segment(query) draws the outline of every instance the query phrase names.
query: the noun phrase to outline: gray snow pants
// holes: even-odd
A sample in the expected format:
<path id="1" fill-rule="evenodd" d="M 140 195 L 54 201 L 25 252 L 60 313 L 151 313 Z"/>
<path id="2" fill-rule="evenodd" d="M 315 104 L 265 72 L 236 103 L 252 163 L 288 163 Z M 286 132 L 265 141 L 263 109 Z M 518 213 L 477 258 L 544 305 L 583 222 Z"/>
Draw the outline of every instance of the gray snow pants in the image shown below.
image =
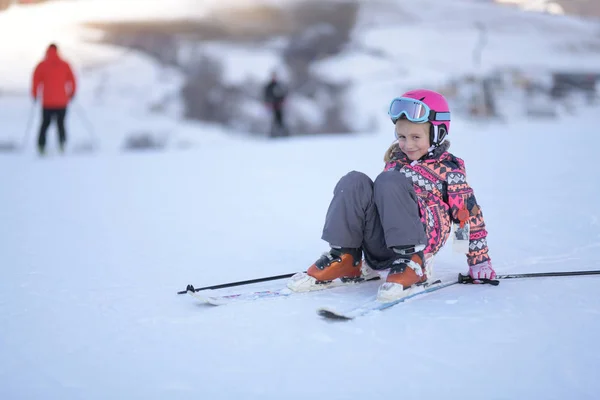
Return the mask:
<path id="1" fill-rule="evenodd" d="M 420 218 L 416 194 L 411 181 L 398 171 L 388 171 L 380 173 L 374 182 L 364 173 L 352 171 L 341 178 L 334 189 L 334 195 L 327 212 L 322 238 L 332 246 L 351 248 L 362 247 L 366 261 L 374 269 L 388 269 L 396 256 L 391 247 L 411 245 L 427 245 L 427 239 L 424 226 Z"/>

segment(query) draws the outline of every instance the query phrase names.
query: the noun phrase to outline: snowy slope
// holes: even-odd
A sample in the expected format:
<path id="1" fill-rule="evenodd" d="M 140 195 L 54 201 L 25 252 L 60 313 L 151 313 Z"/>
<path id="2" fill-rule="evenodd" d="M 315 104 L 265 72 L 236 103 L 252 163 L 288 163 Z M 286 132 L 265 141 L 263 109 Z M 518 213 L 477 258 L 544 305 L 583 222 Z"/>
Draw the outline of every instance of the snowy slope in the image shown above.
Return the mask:
<path id="1" fill-rule="evenodd" d="M 31 131 L 26 152 L 0 155 L 0 399 L 163 399 L 184 396 L 207 399 L 360 399 L 364 398 L 483 399 L 595 399 L 600 388 L 595 372 L 600 361 L 599 277 L 583 277 L 504 281 L 498 286 L 455 286 L 393 309 L 348 323 L 328 323 L 317 318 L 315 307 L 329 304 L 348 305 L 375 292 L 377 285 L 218 308 L 200 306 L 188 297 L 174 294 L 190 283 L 199 286 L 304 270 L 327 248 L 320 238 L 323 220 L 335 181 L 352 168 L 375 177 L 382 167 L 382 155 L 392 139 L 391 123 L 369 134 L 267 141 L 227 135 L 216 127 L 182 123 L 170 115 L 150 115 L 145 109 L 153 97 L 175 90 L 178 77 L 174 74 L 162 84 L 163 72 L 142 56 L 130 53 L 105 67 L 82 73 L 82 92 L 69 120 L 73 141 L 65 158 L 51 153 L 41 160 L 33 152 Z M 451 131 L 452 152 L 465 159 L 470 182 L 485 213 L 492 259 L 498 273 L 600 269 L 600 217 L 597 206 L 600 193 L 595 158 L 600 139 L 591 128 L 597 109 L 590 107 L 555 122 L 531 123 L 518 119 L 496 127 L 455 120 Z M 4 63 L 3 79 L 11 78 L 15 93 L 0 98 L 1 138 L 22 139 L 31 105 L 23 92 L 28 86 L 23 63 Z M 194 146 L 183 152 L 173 146 L 164 152 L 121 153 L 123 133 L 146 129 L 173 132 L 177 140 L 193 142 Z M 350 63 L 339 69 L 357 75 L 358 88 L 379 85 L 379 92 L 363 91 L 363 104 L 384 114 L 389 95 L 397 94 L 389 80 L 376 83 L 359 74 L 365 64 Z M 466 271 L 465 258 L 444 248 L 435 264 L 438 277 Z M 94 138 L 101 144 L 100 151 L 88 155 L 71 152 L 75 145 Z M 83 47 L 95 61 L 118 49 Z M 402 65 L 416 75 L 420 60 Z M 95 88 L 104 89 L 103 100 L 96 103 Z M 508 60 L 515 48 L 499 47 Z M 276 289 L 283 281 L 254 286 Z M 576 20 L 561 22 L 576 31 Z M 88 132 L 85 117 L 93 122 L 94 132 Z M 103 70 L 109 78 L 106 86 L 101 85 Z M 0 44 L 11 55 L 12 43 Z M 544 56 L 553 59 L 550 44 Z"/>
<path id="2" fill-rule="evenodd" d="M 357 398 L 399 395 L 401 389 L 407 398 L 494 399 L 594 399 L 600 387 L 595 377 L 599 358 L 599 278 L 585 277 L 502 282 L 499 287 L 454 287 L 371 317 L 344 324 L 329 324 L 317 318 L 315 307 L 332 304 L 348 304 L 375 291 L 376 285 L 347 295 L 335 292 L 219 308 L 200 307 L 190 298 L 174 294 L 189 282 L 199 286 L 303 270 L 326 248 L 318 236 L 335 180 L 348 170 L 359 169 L 374 177 L 382 166 L 379 158 L 389 141 L 389 133 L 372 136 L 294 140 L 275 144 L 232 140 L 180 153 L 56 157 L 40 160 L 31 155 L 0 157 L 2 242 L 0 296 L 0 396 L 9 399 L 161 399 L 182 395 L 216 399 L 245 398 Z M 458 122 L 453 129 L 454 151 L 465 158 L 489 227 L 491 252 L 498 273 L 590 269 L 600 268 L 597 201 L 599 190 L 593 162 L 598 139 L 581 121 L 569 120 L 562 124 L 479 128 Z M 445 276 L 466 270 L 464 258 L 444 250 L 437 261 L 437 274 Z M 587 147 L 564 146 L 564 131 L 575 132 Z M 342 155 L 331 160 L 332 148 Z M 277 282 L 260 287 L 277 288 Z"/>

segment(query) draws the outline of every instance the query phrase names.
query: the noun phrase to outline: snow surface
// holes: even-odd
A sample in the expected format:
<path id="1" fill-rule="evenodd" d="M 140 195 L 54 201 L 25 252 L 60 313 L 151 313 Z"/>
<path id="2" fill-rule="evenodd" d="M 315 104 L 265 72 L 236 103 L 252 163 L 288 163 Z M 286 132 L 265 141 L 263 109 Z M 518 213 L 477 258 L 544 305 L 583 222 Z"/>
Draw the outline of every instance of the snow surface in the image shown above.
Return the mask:
<path id="1" fill-rule="evenodd" d="M 454 286 L 353 322 L 331 323 L 319 319 L 314 310 L 321 305 L 350 305 L 375 293 L 378 283 L 287 298 L 219 307 L 200 306 L 191 297 L 175 294 L 189 283 L 201 286 L 305 270 L 327 247 L 320 237 L 323 220 L 336 180 L 350 170 L 360 170 L 374 177 L 383 169 L 382 156 L 393 138 L 390 122 L 376 132 L 269 141 L 234 135 L 207 124 L 182 123 L 175 116 L 148 113 L 154 98 L 174 93 L 180 77 L 157 68 L 148 58 L 129 52 L 126 57 L 80 72 L 81 92 L 69 113 L 70 144 L 64 158 L 54 152 L 55 136 L 50 131 L 48 156 L 41 160 L 34 152 L 34 134 L 40 117 L 26 95 L 31 65 L 3 62 L 1 78 L 16 90 L 0 98 L 0 138 L 28 145 L 23 153 L 0 153 L 0 399 L 165 399 L 183 396 L 206 399 L 343 399 L 383 398 L 430 399 L 597 399 L 599 391 L 600 276 L 507 280 L 498 286 Z M 591 106 L 559 120 L 531 123 L 517 117 L 503 124 L 483 124 L 457 119 L 451 127 L 452 152 L 466 160 L 470 185 L 474 187 L 486 219 L 491 256 L 498 274 L 600 269 L 600 186 L 595 158 L 600 139 L 593 128 L 598 109 Z M 163 132 L 172 144 L 163 152 L 122 152 L 125 133 L 146 130 Z M 437 276 L 450 277 L 466 270 L 466 260 L 446 247 L 436 259 Z M 380 81 L 378 89 L 356 98 L 384 115 L 393 86 Z M 91 59 L 122 50 L 86 45 Z M 100 146 L 94 153 L 79 151 L 89 141 Z M 268 289 L 283 286 L 282 281 L 251 286 Z M 1 42 L 0 48 L 10 55 L 15 43 Z M 344 67 L 348 73 L 360 73 L 360 63 Z M 421 64 L 402 66 L 416 73 Z M 594 54 L 582 56 L 593 66 Z M 35 111 L 29 130 L 28 116 Z M 362 77 L 363 88 L 371 81 Z M 0 17 L 14 14 L 16 7 Z"/>

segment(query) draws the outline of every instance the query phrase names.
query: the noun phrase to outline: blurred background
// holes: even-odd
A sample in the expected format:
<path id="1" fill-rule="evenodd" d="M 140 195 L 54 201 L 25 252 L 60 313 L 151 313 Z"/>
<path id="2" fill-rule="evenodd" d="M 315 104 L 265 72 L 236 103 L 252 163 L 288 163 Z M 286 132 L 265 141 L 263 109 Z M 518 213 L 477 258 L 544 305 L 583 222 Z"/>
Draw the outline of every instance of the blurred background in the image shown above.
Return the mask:
<path id="1" fill-rule="evenodd" d="M 192 147 L 193 138 L 173 125 L 177 120 L 226 133 L 267 137 L 365 132 L 377 131 L 386 122 L 386 107 L 390 99 L 408 89 L 421 86 L 441 91 L 450 99 L 454 114 L 485 123 L 500 123 L 519 118 L 553 119 L 596 103 L 596 84 L 600 71 L 600 3 L 596 0 L 405 0 L 286 0 L 0 0 L 0 29 L 2 61 L 0 68 L 0 97 L 28 96 L 32 71 L 50 42 L 58 43 L 61 55 L 71 63 L 80 84 L 79 133 L 104 144 L 130 148 Z M 5 149 L 22 141 L 20 131 L 0 134 Z M 274 75 L 283 90 L 282 98 L 273 101 L 267 87 Z M 103 109 L 113 122 L 98 117 L 88 118 L 89 108 Z M 274 125 L 274 108 L 280 109 L 283 128 Z M 121 112 L 138 122 L 122 123 Z M 22 116 L 24 127 L 28 117 Z"/>

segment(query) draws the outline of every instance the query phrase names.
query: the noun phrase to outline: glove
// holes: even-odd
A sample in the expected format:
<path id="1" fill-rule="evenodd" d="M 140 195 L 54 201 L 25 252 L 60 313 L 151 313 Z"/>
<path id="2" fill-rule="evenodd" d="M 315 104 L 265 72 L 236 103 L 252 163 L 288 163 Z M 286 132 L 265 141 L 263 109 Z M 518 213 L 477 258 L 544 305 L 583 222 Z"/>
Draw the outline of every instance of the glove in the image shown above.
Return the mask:
<path id="1" fill-rule="evenodd" d="M 476 284 L 481 282 L 476 282 L 480 279 L 493 279 L 497 276 L 492 266 L 490 261 L 488 260 L 475 265 L 469 266 L 469 274 Z"/>

